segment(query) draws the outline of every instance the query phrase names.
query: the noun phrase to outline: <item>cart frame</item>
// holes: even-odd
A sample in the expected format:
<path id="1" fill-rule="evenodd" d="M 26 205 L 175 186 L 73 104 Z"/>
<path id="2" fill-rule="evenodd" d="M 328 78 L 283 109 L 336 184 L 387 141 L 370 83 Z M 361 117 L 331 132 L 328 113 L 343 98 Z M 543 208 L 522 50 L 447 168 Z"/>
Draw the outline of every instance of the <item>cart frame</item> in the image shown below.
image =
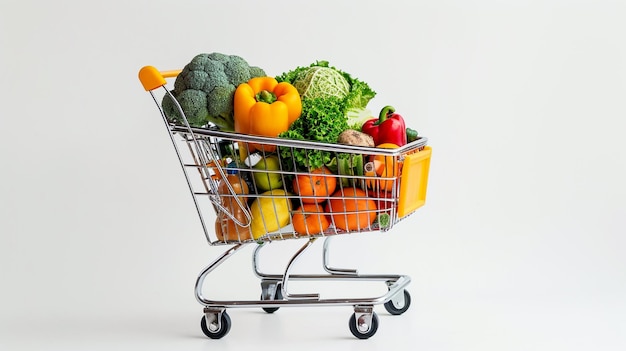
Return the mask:
<path id="1" fill-rule="evenodd" d="M 411 281 L 410 276 L 395 274 L 363 274 L 354 269 L 334 268 L 329 263 L 331 242 L 341 234 L 350 234 L 368 231 L 388 231 L 399 221 L 411 214 L 425 202 L 431 151 L 424 137 L 397 149 L 376 149 L 347 145 L 317 143 L 298 140 L 289 140 L 225 132 L 212 128 L 195 128 L 190 126 L 180 105 L 166 85 L 166 78 L 175 78 L 181 70 L 160 71 L 152 66 L 144 66 L 139 73 L 139 78 L 145 90 L 149 92 L 160 112 L 184 174 L 204 232 L 209 244 L 230 246 L 199 272 L 195 285 L 195 298 L 204 307 L 201 322 L 201 328 L 205 335 L 213 339 L 223 338 L 230 331 L 231 321 L 226 309 L 231 308 L 261 308 L 270 314 L 286 306 L 353 306 L 349 322 L 350 332 L 359 339 L 366 339 L 376 334 L 379 322 L 373 306 L 382 304 L 389 313 L 396 315 L 404 313 L 410 306 L 410 295 L 405 288 Z M 225 140 L 242 145 L 249 143 L 272 145 L 289 148 L 311 148 L 339 153 L 365 153 L 390 158 L 397 162 L 404 162 L 402 173 L 388 179 L 394 183 L 391 199 L 378 199 L 392 203 L 391 222 L 388 226 L 372 226 L 354 231 L 343 231 L 336 228 L 329 232 L 312 235 L 296 235 L 280 232 L 254 239 L 250 238 L 235 240 L 217 240 L 207 225 L 206 209 L 199 203 L 203 199 L 208 199 L 215 213 L 228 212 L 221 202 L 221 197 L 230 196 L 218 193 L 215 179 L 225 179 L 228 170 L 217 162 L 222 156 L 216 148 L 217 142 Z M 205 278 L 237 252 L 251 244 L 255 245 L 252 257 L 253 272 L 261 281 L 261 297 L 257 300 L 214 300 L 204 296 Z M 319 293 L 295 294 L 290 292 L 288 284 L 293 281 L 372 281 L 385 283 L 388 292 L 379 296 L 364 298 L 321 298 Z M 259 253 L 273 241 L 280 241 L 286 239 L 306 239 L 304 243 L 293 255 L 281 273 L 261 272 Z M 298 259 L 319 239 L 323 239 L 322 264 L 325 274 L 293 274 L 292 270 Z M 184 121 L 183 125 L 174 124 L 169 121 L 155 92 L 160 88 L 163 95 L 174 101 Z M 229 184 L 229 189 L 233 198 L 243 210 L 245 206 Z M 252 219 L 249 211 L 245 211 L 247 223 L 237 223 L 244 226 L 249 225 Z M 185 154 L 180 142 L 187 146 L 191 160 Z M 354 180 L 366 181 L 368 177 L 350 176 Z M 201 178 L 200 191 L 196 181 Z M 212 161 L 217 167 L 209 167 Z M 283 175 L 289 172 L 280 170 Z"/>

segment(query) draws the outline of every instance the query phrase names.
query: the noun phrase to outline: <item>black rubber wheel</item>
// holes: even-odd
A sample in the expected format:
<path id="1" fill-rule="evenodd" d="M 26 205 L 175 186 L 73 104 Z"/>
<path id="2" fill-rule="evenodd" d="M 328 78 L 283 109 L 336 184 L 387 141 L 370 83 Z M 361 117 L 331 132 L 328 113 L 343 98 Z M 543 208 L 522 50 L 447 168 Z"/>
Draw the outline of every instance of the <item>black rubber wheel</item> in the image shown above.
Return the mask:
<path id="1" fill-rule="evenodd" d="M 216 331 L 212 331 L 208 328 L 206 320 L 204 316 L 202 317 L 201 322 L 201 328 L 204 334 L 208 337 L 212 339 L 219 339 L 225 336 L 230 331 L 231 325 L 231 320 L 229 315 L 224 311 L 221 315 L 221 328 Z"/>
<path id="2" fill-rule="evenodd" d="M 350 330 L 354 336 L 360 339 L 367 339 L 374 335 L 377 331 L 378 327 L 378 318 L 376 313 L 372 313 L 372 319 L 370 328 L 367 332 L 359 331 L 357 324 L 355 314 L 352 315 L 349 321 L 349 326 Z"/>
<path id="3" fill-rule="evenodd" d="M 385 308 L 390 314 L 394 315 L 398 315 L 402 314 L 407 311 L 410 306 L 411 300 L 410 293 L 406 290 L 403 291 L 404 297 L 404 306 L 403 306 L 399 308 L 394 305 L 392 300 L 389 301 L 383 304 Z"/>
<path id="4" fill-rule="evenodd" d="M 276 291 L 274 297 L 269 300 L 283 300 L 282 289 L 281 284 L 277 285 Z M 266 313 L 271 314 L 275 312 L 280 308 L 278 307 L 264 307 L 262 308 Z"/>

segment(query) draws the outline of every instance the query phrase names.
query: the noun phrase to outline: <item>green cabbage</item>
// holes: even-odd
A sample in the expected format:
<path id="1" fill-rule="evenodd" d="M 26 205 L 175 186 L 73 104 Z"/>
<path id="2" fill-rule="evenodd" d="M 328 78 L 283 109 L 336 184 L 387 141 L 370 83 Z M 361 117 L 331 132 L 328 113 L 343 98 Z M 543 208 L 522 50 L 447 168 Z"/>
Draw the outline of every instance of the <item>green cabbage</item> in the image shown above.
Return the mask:
<path id="1" fill-rule="evenodd" d="M 331 96 L 337 97 L 341 99 L 345 98 L 348 94 L 350 90 L 350 86 L 348 82 L 342 74 L 336 70 L 328 67 L 318 66 L 313 66 L 299 72 L 295 78 L 293 84 L 300 94 L 302 98 L 325 98 Z"/>
<path id="2" fill-rule="evenodd" d="M 282 82 L 288 82 L 296 87 L 304 100 L 310 97 L 339 97 L 346 112 L 351 109 L 365 109 L 371 99 L 375 97 L 376 93 L 366 82 L 362 81 L 348 73 L 329 65 L 329 61 L 317 61 L 305 67 L 300 66 L 276 76 L 277 81 Z M 339 79 L 340 75 L 344 79 Z"/>

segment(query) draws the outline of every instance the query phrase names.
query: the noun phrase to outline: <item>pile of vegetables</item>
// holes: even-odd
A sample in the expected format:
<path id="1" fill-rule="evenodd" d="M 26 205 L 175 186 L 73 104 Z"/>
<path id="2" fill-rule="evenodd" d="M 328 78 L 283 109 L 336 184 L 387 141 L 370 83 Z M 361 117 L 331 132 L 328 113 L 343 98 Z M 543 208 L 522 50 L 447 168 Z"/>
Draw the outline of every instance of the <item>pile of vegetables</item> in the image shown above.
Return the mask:
<path id="1" fill-rule="evenodd" d="M 278 81 L 292 83 L 300 93 L 303 105 L 301 117 L 293 123 L 287 131 L 278 135 L 282 138 L 314 141 L 329 143 L 337 143 L 341 133 L 350 128 L 350 116 L 358 116 L 367 111 L 368 102 L 377 94 L 366 83 L 341 70 L 329 65 L 328 61 L 316 61 L 308 66 L 295 68 L 276 77 Z M 293 162 L 285 162 L 290 165 L 295 163 L 297 167 L 304 170 L 318 168 L 322 166 L 331 164 L 333 155 L 329 151 L 296 149 L 293 155 L 290 149 L 281 149 L 281 156 L 287 161 L 294 157 Z"/>
<path id="2" fill-rule="evenodd" d="M 417 132 L 407 127 L 403 119 L 392 106 L 385 106 L 375 118 L 367 106 L 377 94 L 367 83 L 323 61 L 318 60 L 306 66 L 298 66 L 274 77 L 268 76 L 262 68 L 251 65 L 240 56 L 218 53 L 198 54 L 183 69 L 176 79 L 171 93 L 179 103 L 190 125 L 194 127 L 216 127 L 224 131 L 278 138 L 336 144 L 346 144 L 366 147 L 397 148 L 417 139 Z M 220 206 L 229 209 L 233 216 L 217 216 L 216 231 L 220 240 L 255 240 L 270 230 L 275 230 L 290 222 L 298 234 L 318 234 L 331 226 L 348 231 L 356 231 L 367 228 L 378 220 L 381 228 L 388 225 L 384 216 L 376 215 L 381 204 L 373 201 L 369 194 L 391 191 L 396 182 L 376 179 L 399 176 L 397 165 L 382 157 L 367 157 L 362 154 L 239 142 L 239 155 L 231 154 L 235 168 L 242 168 L 248 152 L 257 152 L 263 157 L 260 165 L 246 164 L 253 175 L 230 176 L 219 184 L 230 184 L 237 195 L 229 196 L 224 185 L 219 188 L 226 200 Z M 174 101 L 167 94 L 162 101 L 163 112 L 171 123 L 184 124 Z M 250 226 L 246 226 L 242 210 L 247 205 L 252 215 Z M 299 203 L 284 202 L 291 193 L 299 196 Z M 346 194 L 352 194 L 354 202 L 345 200 Z M 371 176 L 364 182 L 355 176 Z M 244 201 L 236 201 L 238 196 L 243 196 Z M 277 207 L 277 197 L 281 202 Z"/>

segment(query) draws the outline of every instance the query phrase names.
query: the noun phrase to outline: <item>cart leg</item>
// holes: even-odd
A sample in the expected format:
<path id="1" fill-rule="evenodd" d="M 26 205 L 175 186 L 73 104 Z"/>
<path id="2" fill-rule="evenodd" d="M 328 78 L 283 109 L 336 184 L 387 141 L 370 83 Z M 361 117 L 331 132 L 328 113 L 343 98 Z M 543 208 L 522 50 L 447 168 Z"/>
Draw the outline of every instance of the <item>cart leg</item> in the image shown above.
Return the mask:
<path id="1" fill-rule="evenodd" d="M 354 275 L 354 276 L 358 275 L 358 271 L 356 269 L 352 269 L 336 268 L 332 267 L 328 264 L 329 260 L 329 248 L 332 237 L 330 236 L 325 238 L 323 246 L 323 266 L 325 271 L 331 274 L 338 275 Z"/>
<path id="2" fill-rule="evenodd" d="M 329 266 L 330 256 L 330 242 L 335 237 L 329 236 L 330 237 L 325 237 L 323 245 L 323 267 L 326 272 L 333 275 L 346 275 L 357 276 L 359 272 L 355 269 L 337 268 Z M 262 279 L 276 279 L 277 277 L 281 277 L 281 275 L 263 273 L 259 268 L 259 253 L 263 247 L 267 246 L 267 243 L 263 243 L 256 246 L 253 255 L 252 259 L 253 263 L 253 269 L 256 276 Z M 311 244 L 315 239 L 317 238 L 311 238 Z"/>
<path id="3" fill-rule="evenodd" d="M 256 246 L 253 252 L 252 258 L 253 270 L 255 275 L 259 278 L 264 280 L 267 279 L 279 279 L 279 276 L 275 274 L 267 274 L 260 271 L 259 266 L 259 254 L 261 250 L 262 249 L 268 245 L 268 243 L 264 242 L 262 242 Z"/>
<path id="4" fill-rule="evenodd" d="M 293 256 L 287 265 L 283 277 L 281 286 L 283 296 L 288 300 L 291 299 L 310 299 L 319 300 L 320 295 L 316 293 L 310 294 L 289 294 L 287 290 L 290 272 L 294 264 L 301 255 L 303 253 L 315 242 L 316 238 L 310 238 Z"/>
<path id="5" fill-rule="evenodd" d="M 220 256 L 202 270 L 198 277 L 196 281 L 195 288 L 195 292 L 196 298 L 199 303 L 207 307 L 212 304 L 210 300 L 208 300 L 203 297 L 202 290 L 206 276 L 210 273 L 227 259 L 244 246 L 246 244 L 237 244 L 227 250 Z"/>

